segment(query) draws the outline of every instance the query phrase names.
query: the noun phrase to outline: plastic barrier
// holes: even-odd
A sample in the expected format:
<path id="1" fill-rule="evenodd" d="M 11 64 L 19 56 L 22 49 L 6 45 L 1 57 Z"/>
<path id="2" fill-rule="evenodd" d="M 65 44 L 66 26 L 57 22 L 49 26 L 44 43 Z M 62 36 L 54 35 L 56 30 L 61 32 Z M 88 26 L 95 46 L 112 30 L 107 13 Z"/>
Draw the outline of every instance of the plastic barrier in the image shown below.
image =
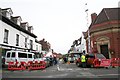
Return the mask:
<path id="1" fill-rule="evenodd" d="M 36 62 L 28 62 L 28 70 L 36 70 L 41 69 L 45 69 L 46 65 L 45 67 L 46 64 L 45 61 L 39 61 L 41 62 L 34 61 Z"/>
<path id="2" fill-rule="evenodd" d="M 106 67 L 106 68 L 110 67 L 111 63 L 111 60 L 109 59 L 96 59 L 94 62 L 94 67 Z"/>
<path id="3" fill-rule="evenodd" d="M 8 70 L 25 70 L 26 69 L 26 65 L 25 67 L 26 63 L 24 62 L 19 62 L 21 63 L 17 62 L 9 62 L 8 66 Z"/>
<path id="4" fill-rule="evenodd" d="M 119 66 L 120 66 L 120 58 L 112 58 L 111 61 L 111 65 L 112 67 Z"/>
<path id="5" fill-rule="evenodd" d="M 45 69 L 46 68 L 46 64 L 45 61 L 40 61 L 41 67 L 41 69 Z"/>

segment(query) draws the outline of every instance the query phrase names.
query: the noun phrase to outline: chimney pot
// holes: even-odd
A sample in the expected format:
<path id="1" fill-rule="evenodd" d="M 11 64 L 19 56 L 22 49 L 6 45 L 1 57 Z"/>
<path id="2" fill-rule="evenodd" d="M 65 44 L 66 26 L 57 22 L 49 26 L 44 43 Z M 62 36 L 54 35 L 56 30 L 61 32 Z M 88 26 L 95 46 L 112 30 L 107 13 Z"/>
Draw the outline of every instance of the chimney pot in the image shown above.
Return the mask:
<path id="1" fill-rule="evenodd" d="M 96 13 L 92 13 L 91 15 L 91 19 L 92 23 L 94 22 L 97 17 L 97 14 Z"/>

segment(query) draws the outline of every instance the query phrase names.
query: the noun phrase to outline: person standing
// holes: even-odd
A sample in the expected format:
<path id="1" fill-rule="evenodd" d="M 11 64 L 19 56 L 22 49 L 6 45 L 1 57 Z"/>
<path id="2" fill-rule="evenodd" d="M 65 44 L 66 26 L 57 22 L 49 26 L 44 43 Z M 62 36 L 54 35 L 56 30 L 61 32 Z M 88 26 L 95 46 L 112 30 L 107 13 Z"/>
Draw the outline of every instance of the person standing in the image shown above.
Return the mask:
<path id="1" fill-rule="evenodd" d="M 81 59 L 82 67 L 85 68 L 86 66 L 86 57 L 84 53 L 81 57 Z"/>
<path id="2" fill-rule="evenodd" d="M 50 66 L 53 66 L 53 59 L 51 54 L 50 57 Z"/>

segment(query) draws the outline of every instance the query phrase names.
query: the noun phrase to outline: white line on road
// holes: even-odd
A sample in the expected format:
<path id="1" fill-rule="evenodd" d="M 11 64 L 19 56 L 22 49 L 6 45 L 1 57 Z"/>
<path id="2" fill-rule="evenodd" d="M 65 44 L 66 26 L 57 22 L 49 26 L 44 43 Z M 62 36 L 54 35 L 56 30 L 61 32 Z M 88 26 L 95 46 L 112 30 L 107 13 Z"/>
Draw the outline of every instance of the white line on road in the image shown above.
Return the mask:
<path id="1" fill-rule="evenodd" d="M 96 76 L 113 76 L 120 75 L 120 74 L 103 74 L 99 75 Z"/>

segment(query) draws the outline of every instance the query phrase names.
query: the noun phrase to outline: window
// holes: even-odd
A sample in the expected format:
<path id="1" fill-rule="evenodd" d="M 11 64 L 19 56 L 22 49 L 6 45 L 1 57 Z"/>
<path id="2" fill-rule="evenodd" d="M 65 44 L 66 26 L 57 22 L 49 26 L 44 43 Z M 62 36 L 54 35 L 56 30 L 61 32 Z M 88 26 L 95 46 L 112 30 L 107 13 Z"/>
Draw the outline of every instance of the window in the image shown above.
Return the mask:
<path id="1" fill-rule="evenodd" d="M 4 41 L 2 42 L 7 43 L 8 43 L 8 34 L 9 32 L 6 28 L 4 31 Z"/>
<path id="2" fill-rule="evenodd" d="M 95 58 L 95 55 L 93 54 L 90 54 L 86 55 L 86 58 Z"/>
<path id="3" fill-rule="evenodd" d="M 32 54 L 28 54 L 28 58 L 32 58 Z"/>
<path id="4" fill-rule="evenodd" d="M 10 57 L 15 57 L 15 52 L 12 52 L 12 56 Z"/>
<path id="5" fill-rule="evenodd" d="M 27 54 L 25 53 L 18 53 L 18 57 L 21 58 L 27 58 Z"/>
<path id="6" fill-rule="evenodd" d="M 27 48 L 27 38 L 25 38 L 25 48 Z"/>
<path id="7" fill-rule="evenodd" d="M 33 49 L 33 42 L 34 41 L 30 40 L 30 49 Z"/>
<path id="8" fill-rule="evenodd" d="M 7 54 L 7 58 L 11 57 L 10 56 L 10 52 L 8 53 Z"/>
<path id="9" fill-rule="evenodd" d="M 36 49 L 38 52 L 38 45 L 36 45 Z"/>
<path id="10" fill-rule="evenodd" d="M 16 34 L 16 46 L 19 46 L 19 36 L 20 35 Z"/>

